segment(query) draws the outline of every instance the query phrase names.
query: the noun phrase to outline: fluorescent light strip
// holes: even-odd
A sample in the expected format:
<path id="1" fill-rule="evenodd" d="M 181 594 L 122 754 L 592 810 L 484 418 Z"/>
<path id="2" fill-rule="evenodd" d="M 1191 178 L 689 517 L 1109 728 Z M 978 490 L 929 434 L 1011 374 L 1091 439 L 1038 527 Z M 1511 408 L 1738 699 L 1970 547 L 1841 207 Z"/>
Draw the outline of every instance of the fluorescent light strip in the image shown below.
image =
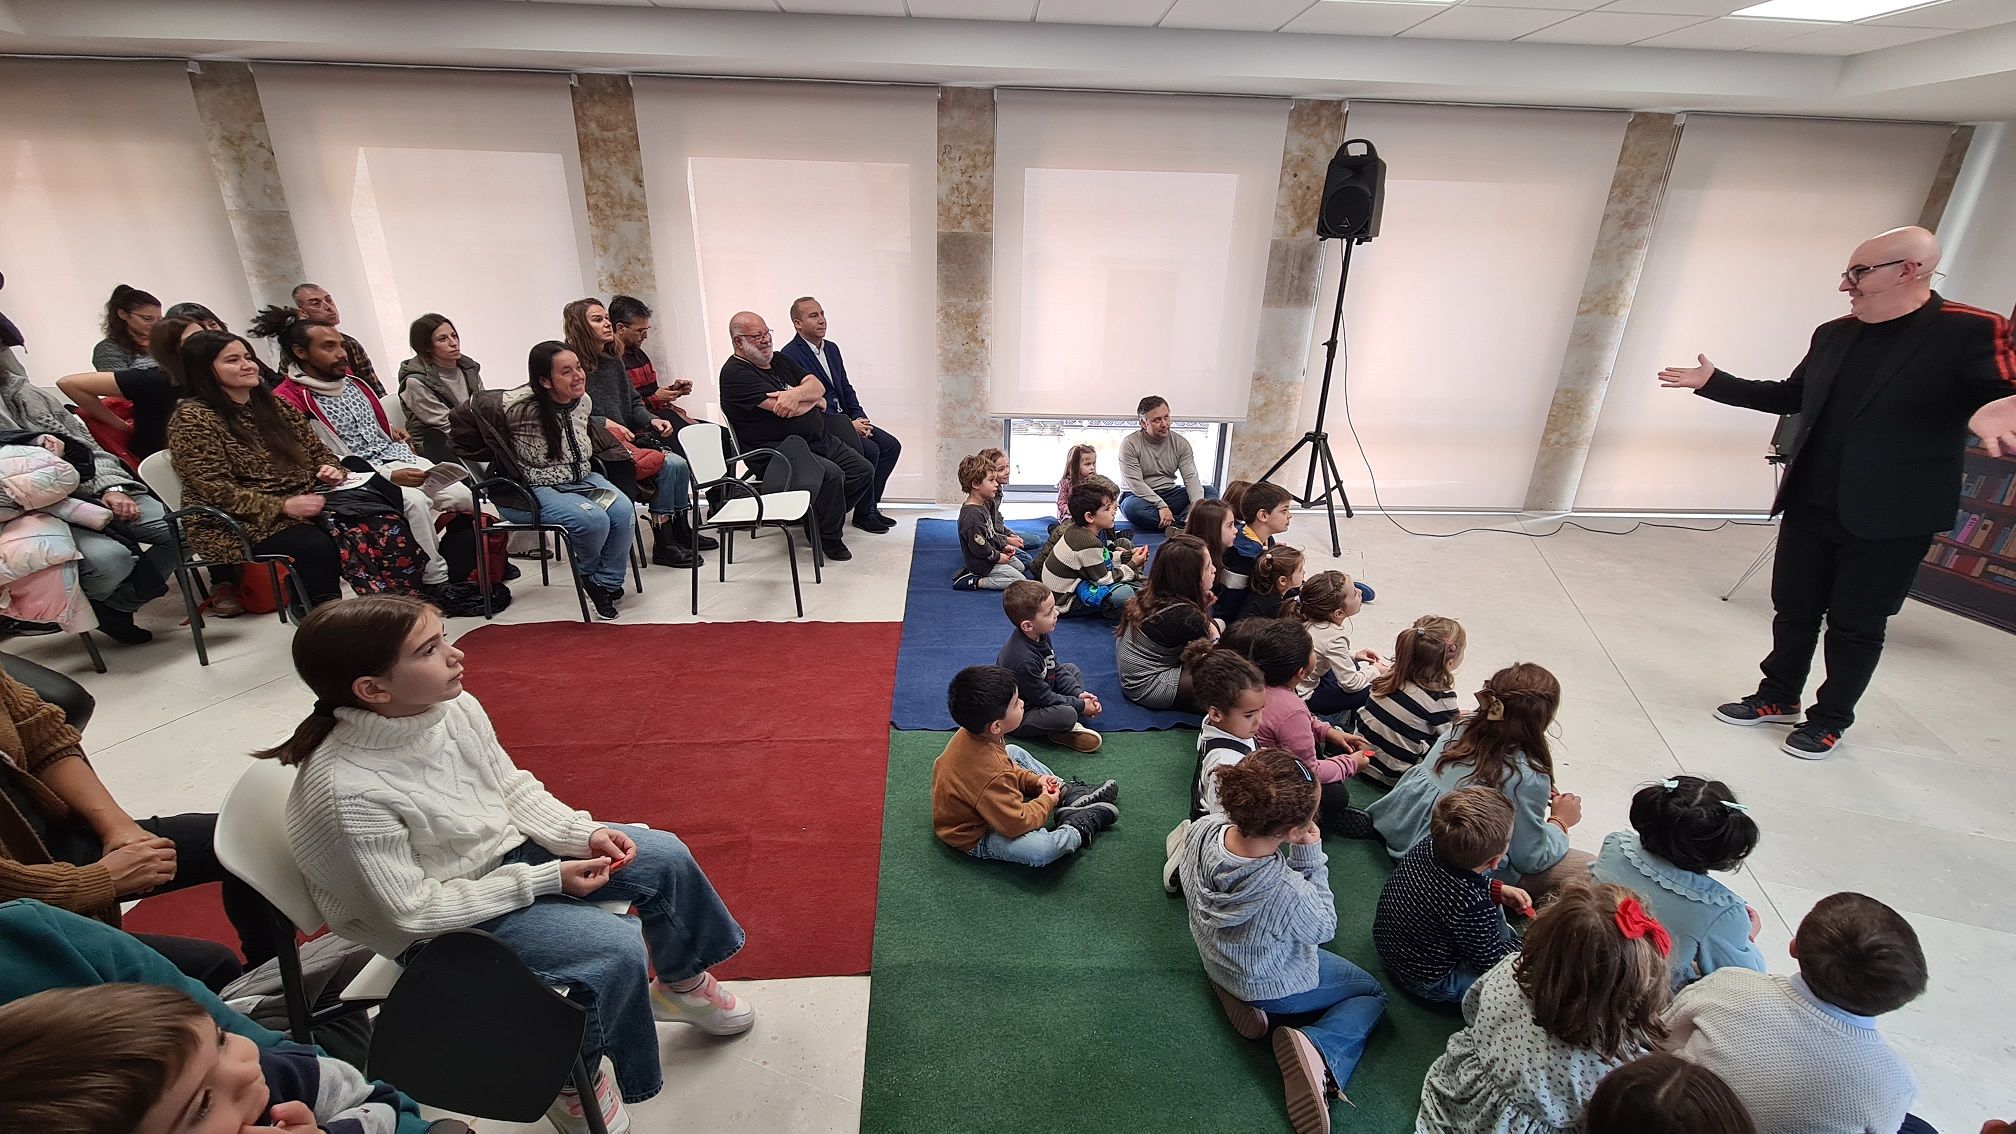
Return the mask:
<path id="1" fill-rule="evenodd" d="M 1928 3 L 1924 0 L 1766 0 L 1732 13 L 1734 16 L 1845 23 L 1908 10 L 1931 7 L 1947 1 L 1938 0 Z"/>

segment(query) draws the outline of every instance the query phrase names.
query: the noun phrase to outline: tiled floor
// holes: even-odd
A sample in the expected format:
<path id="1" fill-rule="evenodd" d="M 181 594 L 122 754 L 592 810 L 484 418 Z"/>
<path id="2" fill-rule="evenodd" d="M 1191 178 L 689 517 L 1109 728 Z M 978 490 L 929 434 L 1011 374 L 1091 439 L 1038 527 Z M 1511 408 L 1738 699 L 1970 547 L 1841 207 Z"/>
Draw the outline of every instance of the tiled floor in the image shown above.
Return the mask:
<path id="1" fill-rule="evenodd" d="M 1919 1112 L 1943 1128 L 1974 1130 L 1985 1116 L 2016 1117 L 2016 904 L 2008 900 L 2007 868 L 2016 858 L 2008 817 L 2016 807 L 2016 731 L 2003 704 L 2015 642 L 2003 634 L 1912 602 L 1892 625 L 1888 652 L 1857 727 L 1832 761 L 1806 764 L 1778 753 L 1779 730 L 1735 730 L 1710 718 L 1711 705 L 1749 691 L 1769 632 L 1766 581 L 1761 575 L 1727 604 L 1717 598 L 1770 536 L 1766 529 L 1738 525 L 1703 533 L 1642 528 L 1626 537 L 1567 531 L 1542 540 L 1482 532 L 1443 540 L 1409 535 L 1369 514 L 1346 523 L 1343 567 L 1377 586 L 1380 600 L 1353 627 L 1358 644 L 1389 648 L 1394 633 L 1419 613 L 1451 614 L 1467 626 L 1471 650 L 1458 686 L 1467 692 L 1500 664 L 1538 660 L 1561 676 L 1567 696 L 1559 725 L 1561 782 L 1586 800 L 1574 843 L 1594 851 L 1607 831 L 1624 826 L 1629 794 L 1645 781 L 1680 769 L 1726 778 L 1753 807 L 1766 839 L 1747 868 L 1729 881 L 1764 913 L 1766 952 L 1787 972 L 1790 929 L 1821 895 L 1846 888 L 1870 893 L 1906 911 L 1922 936 L 1934 971 L 1931 993 L 1884 1023 L 1922 1081 Z M 86 741 L 101 772 L 130 811 L 214 808 L 249 750 L 285 734 L 310 703 L 289 670 L 286 630 L 269 618 L 214 624 L 211 667 L 197 667 L 173 605 L 160 602 L 141 619 L 160 637 L 141 649 L 105 645 L 112 673 L 92 675 L 73 639 L 13 640 L 6 647 L 80 676 L 101 702 Z M 667 1091 L 632 1112 L 639 1134 L 697 1131 L 850 1131 L 857 1127 L 869 977 L 753 982 L 741 988 L 763 1012 L 754 1033 L 725 1043 L 666 1029 Z M 893 509 L 905 522 L 885 537 L 851 533 L 856 559 L 829 569 L 825 585 L 804 584 L 808 619 L 900 620 L 913 516 L 944 513 Z M 717 583 L 711 563 L 701 586 L 705 620 L 774 619 L 790 614 L 788 577 L 773 538 Z M 690 621 L 686 573 L 654 569 L 625 607 L 625 621 Z M 570 593 L 526 581 L 505 622 L 575 617 Z M 1328 566 L 1317 516 L 1299 516 L 1288 538 L 1312 552 L 1311 572 Z M 1451 531 L 1477 519 L 1406 517 L 1416 531 Z"/>

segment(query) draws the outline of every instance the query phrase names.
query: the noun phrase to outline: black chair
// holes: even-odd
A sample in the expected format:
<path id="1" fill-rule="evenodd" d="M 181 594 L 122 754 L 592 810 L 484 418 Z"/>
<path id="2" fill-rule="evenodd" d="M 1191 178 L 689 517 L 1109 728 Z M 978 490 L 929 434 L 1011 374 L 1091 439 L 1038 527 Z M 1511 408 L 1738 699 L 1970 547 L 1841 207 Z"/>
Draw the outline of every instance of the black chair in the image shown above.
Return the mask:
<path id="1" fill-rule="evenodd" d="M 0 669 L 15 680 L 29 687 L 43 700 L 59 708 L 70 727 L 81 733 L 88 723 L 95 709 L 95 699 L 89 691 L 67 675 L 13 654 L 0 653 Z"/>
<path id="2" fill-rule="evenodd" d="M 417 1101 L 440 1109 L 501 1121 L 529 1123 L 543 1119 L 550 1103 L 570 1081 L 580 1094 L 591 1134 L 608 1134 L 595 1099 L 593 1074 L 580 1053 L 587 1009 L 544 984 L 496 936 L 474 929 L 453 931 L 434 938 L 415 955 L 379 1009 L 366 1074 L 394 1085 Z"/>
<path id="3" fill-rule="evenodd" d="M 482 526 L 481 534 L 499 533 L 507 536 L 516 531 L 530 531 L 538 534 L 542 551 L 546 548 L 546 537 L 550 534 L 558 537 L 557 549 L 564 548 L 583 622 L 593 622 L 570 534 L 561 525 L 543 520 L 536 495 L 521 483 L 502 477 L 469 481 L 477 512 L 481 512 L 486 495 L 492 498 L 500 491 L 508 494 L 513 501 L 523 501 L 532 520 L 523 523 L 497 519 Z M 491 589 L 495 581 L 489 577 L 489 557 L 479 540 L 479 552 L 475 558 L 477 577 L 486 621 L 494 617 L 491 599 Z M 542 556 L 539 560 L 542 586 L 550 585 L 550 557 Z"/>
<path id="4" fill-rule="evenodd" d="M 140 477 L 169 510 L 166 515 L 177 583 L 181 593 L 200 665 L 209 665 L 205 643 L 203 609 L 210 597 L 201 577 L 204 569 L 231 564 L 216 564 L 188 552 L 182 526 L 189 516 L 201 515 L 219 522 L 239 544 L 246 564 L 264 565 L 270 576 L 276 601 L 276 612 L 283 623 L 289 620 L 289 606 L 297 603 L 300 610 L 309 608 L 305 594 L 294 571 L 280 572 L 281 565 L 292 566 L 292 556 L 255 553 L 245 529 L 233 518 L 215 507 L 201 506 L 182 507 L 182 485 L 168 450 L 162 450 L 141 461 Z M 294 597 L 291 603 L 285 596 L 291 591 Z"/>

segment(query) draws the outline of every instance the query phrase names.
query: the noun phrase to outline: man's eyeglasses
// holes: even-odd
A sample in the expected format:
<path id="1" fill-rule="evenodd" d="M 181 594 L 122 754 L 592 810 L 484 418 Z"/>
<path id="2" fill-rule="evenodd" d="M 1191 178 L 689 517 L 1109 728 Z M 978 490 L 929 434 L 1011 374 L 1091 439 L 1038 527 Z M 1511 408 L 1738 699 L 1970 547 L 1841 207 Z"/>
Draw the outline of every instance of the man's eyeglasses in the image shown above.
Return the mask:
<path id="1" fill-rule="evenodd" d="M 1843 281 L 1852 286 L 1857 285 L 1869 274 L 1883 268 L 1900 265 L 1907 263 L 1908 259 L 1898 259 L 1873 265 L 1856 265 L 1840 274 Z"/>
<path id="2" fill-rule="evenodd" d="M 772 332 L 766 330 L 759 333 L 731 335 L 731 340 L 747 339 L 753 342 L 767 342 L 772 340 Z"/>

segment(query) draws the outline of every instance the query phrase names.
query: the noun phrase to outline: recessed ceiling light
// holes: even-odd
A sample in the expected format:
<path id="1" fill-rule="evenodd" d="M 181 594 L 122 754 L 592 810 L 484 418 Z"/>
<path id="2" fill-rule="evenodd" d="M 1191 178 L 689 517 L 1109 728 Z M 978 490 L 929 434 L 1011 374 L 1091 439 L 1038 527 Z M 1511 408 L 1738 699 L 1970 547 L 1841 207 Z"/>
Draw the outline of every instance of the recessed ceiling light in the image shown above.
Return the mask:
<path id="1" fill-rule="evenodd" d="M 1736 16 L 1832 22 L 1851 22 L 1910 9 L 1932 7 L 1946 0 L 1872 0 L 1766 0 L 1732 13 Z"/>

